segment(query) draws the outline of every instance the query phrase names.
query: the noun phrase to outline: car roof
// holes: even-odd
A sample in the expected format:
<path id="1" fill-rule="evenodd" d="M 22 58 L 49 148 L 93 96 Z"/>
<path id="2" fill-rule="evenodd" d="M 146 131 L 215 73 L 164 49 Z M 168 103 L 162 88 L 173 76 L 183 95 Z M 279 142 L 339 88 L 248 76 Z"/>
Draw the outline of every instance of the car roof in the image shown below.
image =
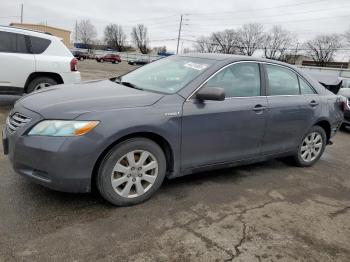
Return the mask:
<path id="1" fill-rule="evenodd" d="M 48 39 L 52 40 L 53 39 L 57 39 L 57 37 L 50 34 L 44 32 L 27 29 L 14 27 L 10 26 L 0 26 L 0 31 L 4 31 L 8 32 L 17 33 L 34 36 Z"/>

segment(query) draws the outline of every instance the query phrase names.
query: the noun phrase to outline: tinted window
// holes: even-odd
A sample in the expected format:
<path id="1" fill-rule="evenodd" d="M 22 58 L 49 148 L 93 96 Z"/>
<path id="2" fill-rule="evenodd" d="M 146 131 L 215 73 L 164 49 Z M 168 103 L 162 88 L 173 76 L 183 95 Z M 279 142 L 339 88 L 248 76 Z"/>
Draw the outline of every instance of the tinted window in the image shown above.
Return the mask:
<path id="1" fill-rule="evenodd" d="M 309 86 L 310 85 L 306 83 L 303 79 L 299 77 L 299 81 L 301 94 L 315 94 L 314 90 Z"/>
<path id="2" fill-rule="evenodd" d="M 13 53 L 17 52 L 22 53 L 28 53 L 28 50 L 26 44 L 25 37 L 24 35 L 6 32 L 0 32 L 0 52 L 9 52 Z"/>
<path id="3" fill-rule="evenodd" d="M 241 97 L 260 96 L 260 72 L 258 64 L 254 63 L 238 63 L 227 67 L 215 75 L 207 82 L 206 86 L 215 87 L 219 87 L 224 89 L 226 97 Z"/>
<path id="4" fill-rule="evenodd" d="M 30 37 L 31 43 L 31 47 L 33 55 L 34 54 L 40 54 L 44 52 L 47 48 L 50 45 L 51 41 L 47 39 L 36 37 Z"/>
<path id="5" fill-rule="evenodd" d="M 298 78 L 296 74 L 290 70 L 286 68 L 278 66 L 270 65 L 266 65 L 269 87 L 269 95 L 273 96 L 274 95 L 296 95 L 300 94 L 299 87 Z"/>

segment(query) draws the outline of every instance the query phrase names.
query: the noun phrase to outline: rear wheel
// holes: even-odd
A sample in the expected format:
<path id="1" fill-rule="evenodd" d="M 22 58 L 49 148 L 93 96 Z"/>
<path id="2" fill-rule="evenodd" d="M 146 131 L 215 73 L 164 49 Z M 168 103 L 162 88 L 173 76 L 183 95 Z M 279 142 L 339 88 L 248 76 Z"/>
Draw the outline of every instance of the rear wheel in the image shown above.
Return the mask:
<path id="1" fill-rule="evenodd" d="M 151 197 L 158 189 L 161 185 L 164 179 L 166 171 L 166 160 L 163 150 L 157 144 L 150 140 L 143 138 L 134 138 L 125 141 L 113 148 L 106 156 L 102 162 L 97 177 L 97 187 L 102 196 L 111 203 L 118 206 L 126 206 L 140 203 Z"/>
<path id="2" fill-rule="evenodd" d="M 27 93 L 30 93 L 34 91 L 40 90 L 53 85 L 57 85 L 58 83 L 57 81 L 52 78 L 48 77 L 36 77 L 38 78 L 34 78 L 29 84 L 27 89 Z"/>
<path id="3" fill-rule="evenodd" d="M 294 159 L 297 165 L 303 167 L 311 166 L 315 164 L 319 159 L 322 155 L 325 149 L 327 141 L 326 133 L 325 133 L 324 129 L 319 126 L 313 126 L 307 133 L 303 138 L 298 148 L 298 152 L 295 154 Z"/>

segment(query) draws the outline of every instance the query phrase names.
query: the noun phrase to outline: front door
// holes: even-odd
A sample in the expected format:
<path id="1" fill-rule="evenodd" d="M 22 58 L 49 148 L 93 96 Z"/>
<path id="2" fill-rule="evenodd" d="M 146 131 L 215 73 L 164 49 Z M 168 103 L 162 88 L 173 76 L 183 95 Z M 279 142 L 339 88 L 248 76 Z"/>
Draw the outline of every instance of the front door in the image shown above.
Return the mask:
<path id="1" fill-rule="evenodd" d="M 251 62 L 242 62 L 229 65 L 212 76 L 202 88 L 211 87 L 217 87 L 224 88 L 227 98 L 223 101 L 199 101 L 195 99 L 195 95 L 183 104 L 182 132 L 182 165 L 183 169 L 191 168 L 206 165 L 230 162 L 259 156 L 261 144 L 265 130 L 267 111 L 267 101 L 266 96 L 261 96 L 261 90 L 260 69 L 259 64 Z"/>

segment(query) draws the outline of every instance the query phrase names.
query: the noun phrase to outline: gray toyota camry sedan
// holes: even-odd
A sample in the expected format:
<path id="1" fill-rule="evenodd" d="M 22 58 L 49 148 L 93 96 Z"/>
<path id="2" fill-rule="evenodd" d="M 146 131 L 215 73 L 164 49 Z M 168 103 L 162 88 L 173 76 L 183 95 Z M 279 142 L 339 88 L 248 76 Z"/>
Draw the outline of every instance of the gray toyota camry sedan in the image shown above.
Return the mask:
<path id="1" fill-rule="evenodd" d="M 172 178 L 201 171 L 251 163 L 277 157 L 290 157 L 301 167 L 312 166 L 320 157 L 343 121 L 344 102 L 341 97 L 333 94 L 299 70 L 287 64 L 274 61 L 249 57 L 218 54 L 189 54 L 161 59 L 118 78 L 51 87 L 28 95 L 18 101 L 9 115 L 3 134 L 4 149 L 15 172 L 35 182 L 56 190 L 70 192 L 89 192 L 94 185 L 105 199 L 118 206 L 137 204 L 151 197 L 160 187 L 165 177 Z"/>

